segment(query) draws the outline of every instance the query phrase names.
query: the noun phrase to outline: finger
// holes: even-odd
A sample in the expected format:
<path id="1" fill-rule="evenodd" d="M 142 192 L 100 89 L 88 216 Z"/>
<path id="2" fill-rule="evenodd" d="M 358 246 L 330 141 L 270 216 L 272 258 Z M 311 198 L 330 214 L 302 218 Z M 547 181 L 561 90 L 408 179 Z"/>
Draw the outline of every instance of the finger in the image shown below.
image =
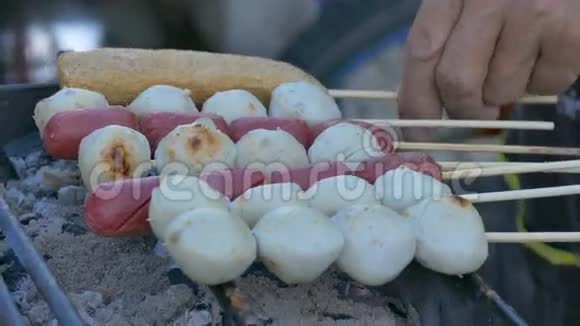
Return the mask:
<path id="1" fill-rule="evenodd" d="M 578 76 L 570 66 L 563 66 L 559 63 L 555 63 L 551 60 L 547 59 L 544 57 L 540 57 L 535 67 L 531 78 L 527 88 L 527 93 L 538 95 L 553 95 L 562 93 L 570 87 L 576 80 Z"/>
<path id="2" fill-rule="evenodd" d="M 441 118 L 442 106 L 435 83 L 435 69 L 449 35 L 461 12 L 462 0 L 424 0 L 419 10 L 414 23 L 410 31 L 405 51 L 402 81 L 398 98 L 399 104 L 399 113 L 401 118 L 430 118 L 437 119 Z M 413 139 L 429 137 L 425 129 L 411 129 L 407 130 Z"/>
<path id="3" fill-rule="evenodd" d="M 510 14 L 506 20 L 495 49 L 484 84 L 483 97 L 485 104 L 499 106 L 513 102 L 520 97 L 524 95 L 540 50 L 542 22 L 542 14 L 528 4 L 529 0 L 521 0 L 510 3 Z"/>
<path id="4" fill-rule="evenodd" d="M 577 16 L 580 9 L 580 1 L 538 1 L 543 5 L 540 9 L 546 20 L 546 25 L 543 32 L 542 39 L 542 56 L 553 63 L 569 67 L 577 73 L 580 73 L 580 59 L 579 55 L 580 51 L 580 21 Z"/>
<path id="5" fill-rule="evenodd" d="M 440 61 L 437 67 L 436 80 L 442 101 L 450 116 L 456 118 L 469 118 L 492 119 L 497 117 L 498 110 L 484 105 L 482 97 L 484 81 L 487 75 L 488 66 L 494 52 L 495 45 L 501 30 L 505 11 L 503 7 L 507 1 L 487 1 L 467 0 L 462 11 L 459 21 L 452 31 Z"/>
<path id="6" fill-rule="evenodd" d="M 562 93 L 574 83 L 577 78 L 580 71 L 580 61 L 577 56 L 580 51 L 579 33 L 580 26 L 573 10 L 580 10 L 580 2 L 576 1 L 569 1 L 564 4 L 557 2 L 544 2 L 544 6 L 540 8 L 545 20 L 542 36 L 542 44 L 538 61 L 535 66 L 532 76 L 527 87 L 527 91 L 532 94 L 543 95 L 552 95 Z"/>

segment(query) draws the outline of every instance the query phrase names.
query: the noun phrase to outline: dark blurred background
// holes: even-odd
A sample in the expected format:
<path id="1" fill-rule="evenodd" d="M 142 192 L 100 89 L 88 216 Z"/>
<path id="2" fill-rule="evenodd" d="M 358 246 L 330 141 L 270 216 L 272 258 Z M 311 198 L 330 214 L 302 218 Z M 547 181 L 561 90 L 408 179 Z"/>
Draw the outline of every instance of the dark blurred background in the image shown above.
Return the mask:
<path id="1" fill-rule="evenodd" d="M 0 84 L 56 83 L 56 55 L 61 50 L 84 50 L 101 47 L 176 48 L 255 55 L 287 61 L 308 71 L 330 88 L 397 89 L 401 73 L 401 50 L 421 0 L 99 0 L 3 0 L 0 15 Z M 577 266 L 559 266 L 518 245 L 492 245 L 490 258 L 481 275 L 533 325 L 573 325 L 580 319 L 580 311 L 574 307 L 580 299 L 580 279 Z M 439 325 L 491 324 L 486 318 L 488 309 L 478 315 L 471 311 L 478 309 L 455 286 L 443 286 L 439 276 L 421 273 L 415 279 L 412 273 L 396 284 L 400 289 L 400 294 L 414 304 L 428 324 Z M 557 112 L 580 112 L 580 96 L 575 93 L 566 97 L 557 110 L 519 108 L 520 119 L 556 120 L 558 129 L 547 138 L 545 133 L 512 133 L 510 139 L 514 144 L 579 146 L 579 122 Z M 529 229 L 539 231 L 577 230 L 578 197 L 548 200 L 536 200 L 528 207 L 526 223 Z M 342 100 L 340 104 L 345 116 L 363 118 L 394 118 L 398 116 L 396 104 L 384 101 Z M 514 231 L 517 212 L 514 203 L 482 205 L 478 207 L 489 231 Z M 497 134 L 486 137 L 454 131 L 440 131 L 439 141 L 472 142 L 504 142 L 503 136 Z M 439 161 L 496 161 L 496 153 L 430 153 Z M 522 182 L 527 188 L 580 182 L 579 180 L 562 180 L 547 174 Z M 475 187 L 479 191 L 505 190 L 506 186 L 501 178 L 485 178 Z M 524 160 L 543 160 L 548 158 L 535 156 Z"/>
<path id="2" fill-rule="evenodd" d="M 380 89 L 396 89 L 400 76 L 400 50 L 417 8 L 419 0 L 395 1 L 374 0 L 362 2 L 352 0 L 137 0 L 3 0 L 0 12 L 0 84 L 56 82 L 56 54 L 63 50 L 83 50 L 100 47 L 178 48 L 254 55 L 284 60 L 299 66 L 313 74 L 329 87 Z M 346 114 L 357 112 L 370 118 L 396 115 L 396 107 L 391 103 L 378 103 L 374 101 L 357 101 L 354 109 L 352 101 L 343 101 Z"/>
<path id="3" fill-rule="evenodd" d="M 4 0 L 0 16 L 0 83 L 46 82 L 55 80 L 55 54 L 61 50 L 81 50 L 106 46 L 123 47 L 192 49 L 252 54 L 273 57 L 279 56 L 281 48 L 302 29 L 315 22 L 319 11 L 318 3 L 313 0 L 281 1 L 243 1 L 151 0 L 13 0 Z"/>

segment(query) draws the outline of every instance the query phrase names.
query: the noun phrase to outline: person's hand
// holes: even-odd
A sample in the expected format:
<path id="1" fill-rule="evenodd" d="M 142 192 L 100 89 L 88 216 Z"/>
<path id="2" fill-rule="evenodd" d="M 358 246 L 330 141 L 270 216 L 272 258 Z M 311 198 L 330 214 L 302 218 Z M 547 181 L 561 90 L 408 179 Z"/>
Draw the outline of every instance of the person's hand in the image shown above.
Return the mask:
<path id="1" fill-rule="evenodd" d="M 441 118 L 443 106 L 450 117 L 462 119 L 495 119 L 498 113 L 497 107 L 514 101 L 525 94 L 557 94 L 567 89 L 577 78 L 580 71 L 580 0 L 423 0 L 407 42 L 402 83 L 399 94 L 400 114 L 402 118 Z"/>

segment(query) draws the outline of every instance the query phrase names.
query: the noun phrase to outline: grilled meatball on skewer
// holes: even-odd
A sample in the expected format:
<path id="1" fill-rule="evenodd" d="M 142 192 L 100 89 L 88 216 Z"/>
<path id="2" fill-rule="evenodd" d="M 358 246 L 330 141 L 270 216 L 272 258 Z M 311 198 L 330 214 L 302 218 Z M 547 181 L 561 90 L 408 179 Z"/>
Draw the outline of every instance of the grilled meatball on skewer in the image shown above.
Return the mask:
<path id="1" fill-rule="evenodd" d="M 41 135 L 42 135 L 46 124 L 55 113 L 91 108 L 104 108 L 110 106 L 104 95 L 93 91 L 77 88 L 63 88 L 53 95 L 38 102 L 35 108 L 33 117 Z"/>
<path id="2" fill-rule="evenodd" d="M 127 107 L 130 111 L 135 113 L 140 118 L 144 117 L 145 115 L 157 112 L 192 113 L 198 113 L 198 110 L 190 96 L 190 91 L 186 89 L 182 89 L 168 85 L 156 85 L 148 88 L 138 95 Z"/>
<path id="3" fill-rule="evenodd" d="M 313 185 L 305 192 L 305 196 L 308 200 L 310 206 L 329 216 L 331 216 L 343 208 L 357 204 L 378 205 L 379 201 L 376 199 L 374 186 L 363 179 L 350 175 L 341 175 L 324 179 L 317 182 Z"/>
<path id="4" fill-rule="evenodd" d="M 354 205 L 340 210 L 332 219 L 344 235 L 345 242 L 344 247 L 337 261 L 337 266 L 351 277 L 364 285 L 375 286 L 382 285 L 396 278 L 414 258 L 416 246 L 416 239 L 411 221 L 386 207 L 378 205 Z"/>
<path id="5" fill-rule="evenodd" d="M 150 166 L 150 159 L 151 155 L 149 144 L 144 136 L 135 130 L 121 126 L 112 125 L 94 131 L 83 139 L 80 144 L 78 162 L 83 182 L 88 189 L 93 190 L 100 183 L 117 180 L 140 177 L 142 173 L 146 172 Z"/>
<path id="6" fill-rule="evenodd" d="M 194 123 L 192 124 L 179 126 L 161 140 L 155 152 L 154 158 L 158 169 L 160 173 L 168 173 L 172 171 L 174 166 L 177 168 L 187 169 L 184 174 L 198 175 L 204 171 L 219 170 L 230 167 L 233 167 L 237 156 L 237 151 L 234 144 L 228 136 L 216 128 L 202 123 Z"/>
<path id="7" fill-rule="evenodd" d="M 254 261 L 256 257 L 256 241 L 247 225 L 238 217 L 225 210 L 213 208 L 199 208 L 184 212 L 173 219 L 168 225 L 164 237 L 164 244 L 176 263 L 189 278 L 196 282 L 209 285 L 221 284 L 233 280 L 241 275 Z"/>
<path id="8" fill-rule="evenodd" d="M 236 144 L 237 154 L 236 167 L 241 168 L 257 168 L 267 172 L 305 167 L 309 165 L 308 157 L 305 148 L 290 134 L 280 129 L 274 130 L 257 129 L 248 133 L 239 140 Z"/>
<path id="9" fill-rule="evenodd" d="M 236 142 L 249 132 L 258 129 L 275 130 L 280 129 L 289 133 L 293 136 L 307 149 L 311 144 L 312 140 L 311 130 L 304 120 L 296 119 L 283 119 L 266 117 L 268 118 L 239 118 L 230 123 L 231 137 Z"/>
<path id="10" fill-rule="evenodd" d="M 321 132 L 314 140 L 312 145 L 308 151 L 308 155 L 311 162 L 314 163 L 329 161 L 342 161 L 346 164 L 353 167 L 357 165 L 361 162 L 370 158 L 383 156 L 385 153 L 379 146 L 378 140 L 372 132 L 365 128 L 348 122 L 339 123 L 328 128 Z"/>
<path id="11" fill-rule="evenodd" d="M 249 227 L 253 227 L 266 213 L 276 208 L 284 206 L 307 206 L 308 203 L 300 198 L 302 190 L 296 183 L 285 183 L 267 184 L 249 189 L 243 194 L 232 202 L 230 208 L 233 214 L 240 216 L 248 225 Z"/>
<path id="12" fill-rule="evenodd" d="M 285 206 L 273 210 L 266 214 L 256 225 L 253 230 L 258 246 L 258 257 L 270 271 L 287 284 L 307 283 L 316 280 L 338 257 L 342 249 L 344 242 L 343 236 L 336 226 L 330 221 L 329 217 L 312 208 L 296 206 Z"/>
<path id="13" fill-rule="evenodd" d="M 43 139 L 44 146 L 48 154 L 54 158 L 72 160 L 78 159 L 79 146 L 83 138 L 84 138 L 94 131 L 109 126 L 114 125 L 123 126 L 134 130 L 138 130 L 138 123 L 136 115 L 122 107 L 109 107 L 107 108 L 86 109 L 62 112 L 57 113 L 50 118 L 44 128 Z"/>
<path id="14" fill-rule="evenodd" d="M 269 110 L 269 115 L 274 118 L 295 119 L 302 119 L 312 126 L 318 123 L 328 120 L 341 118 L 342 115 L 334 99 L 326 92 L 320 88 L 306 82 L 292 82 L 288 83 L 284 83 L 278 86 L 273 90 Z"/>
<path id="15" fill-rule="evenodd" d="M 419 263 L 432 270 L 449 275 L 459 275 L 474 272 L 482 266 L 488 255 L 488 243 L 486 239 L 484 226 L 480 215 L 470 202 L 460 197 L 453 195 L 448 195 L 439 200 L 425 199 L 418 204 L 409 208 L 405 213 L 414 221 L 417 239 L 417 247 L 416 258 Z"/>
<path id="16" fill-rule="evenodd" d="M 263 104 L 252 94 L 244 90 L 229 90 L 225 91 L 219 92 L 210 97 L 203 105 L 202 112 L 207 113 L 216 114 L 223 117 L 228 124 L 230 124 L 237 119 L 247 117 L 267 117 L 267 111 Z"/>
<path id="17" fill-rule="evenodd" d="M 148 220 L 152 227 L 152 229 L 158 239 L 163 240 L 167 227 L 176 216 L 186 211 L 198 208 L 215 208 L 228 210 L 229 200 L 221 193 L 214 189 L 205 181 L 196 177 L 179 175 L 172 175 L 168 176 L 163 176 L 160 180 L 160 186 L 156 188 L 152 191 L 149 207 Z"/>
<path id="18" fill-rule="evenodd" d="M 224 119 L 216 114 L 196 113 L 158 112 L 146 115 L 140 119 L 139 128 L 141 131 L 147 138 L 151 145 L 152 153 L 158 146 L 159 142 L 177 127 L 183 125 L 191 124 L 201 119 L 211 119 L 217 129 L 230 136 L 230 129 Z"/>

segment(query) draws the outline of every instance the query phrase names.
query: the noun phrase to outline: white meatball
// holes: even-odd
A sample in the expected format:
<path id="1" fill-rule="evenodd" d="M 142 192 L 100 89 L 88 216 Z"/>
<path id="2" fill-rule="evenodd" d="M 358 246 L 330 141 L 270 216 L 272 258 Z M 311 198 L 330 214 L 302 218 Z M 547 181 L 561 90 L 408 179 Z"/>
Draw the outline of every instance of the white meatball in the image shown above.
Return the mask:
<path id="1" fill-rule="evenodd" d="M 266 109 L 259 99 L 250 93 L 244 90 L 230 90 L 216 93 L 208 99 L 206 101 L 203 106 L 202 112 L 216 114 L 222 116 L 228 124 L 239 118 L 246 117 L 267 117 L 267 113 Z"/>
<path id="2" fill-rule="evenodd" d="M 488 255 L 488 245 L 482 220 L 479 214 L 469 201 L 457 196 L 451 195 L 438 200 L 431 200 L 427 199 L 416 205 L 409 208 L 404 214 L 414 218 L 417 241 L 417 247 L 416 258 L 419 263 L 432 270 L 451 275 L 459 275 L 474 272 L 482 266 Z"/>
<path id="3" fill-rule="evenodd" d="M 357 204 L 380 205 L 379 201 L 375 197 L 375 193 L 374 186 L 370 184 L 365 180 L 356 176 L 346 175 L 340 175 L 321 180 L 312 185 L 305 193 L 305 198 L 309 199 L 310 206 L 319 210 L 329 216 L 336 214 L 336 212 L 345 207 Z"/>
<path id="4" fill-rule="evenodd" d="M 149 143 L 144 135 L 132 129 L 122 126 L 112 125 L 94 131 L 90 134 L 83 138 L 79 146 L 78 164 L 83 182 L 88 189 L 94 190 L 98 184 L 109 181 L 120 180 L 136 177 L 140 177 L 139 172 L 145 172 L 150 165 L 150 159 L 151 155 Z"/>
<path id="5" fill-rule="evenodd" d="M 274 130 L 256 129 L 243 136 L 236 144 L 238 155 L 235 167 L 242 168 L 252 167 L 266 171 L 278 170 L 284 167 L 288 169 L 306 167 L 309 163 L 307 154 L 303 145 L 293 136 L 287 132 L 280 129 Z"/>
<path id="6" fill-rule="evenodd" d="M 403 217 L 394 211 L 386 207 L 378 205 L 355 205 L 339 211 L 332 219 L 342 232 L 345 240 L 344 247 L 340 256 L 337 261 L 337 266 L 356 281 L 369 286 L 377 286 L 382 285 L 396 278 L 414 258 L 416 246 L 416 240 L 411 221 Z"/>
<path id="7" fill-rule="evenodd" d="M 158 112 L 199 112 L 190 96 L 191 92 L 187 89 L 182 89 L 167 85 L 155 85 L 145 90 L 141 93 L 128 105 L 128 109 L 136 114 L 140 118 L 151 113 Z"/>
<path id="8" fill-rule="evenodd" d="M 160 141 L 154 155 L 157 167 L 161 174 L 172 173 L 175 166 L 177 165 L 188 171 L 180 171 L 181 174 L 199 175 L 201 172 L 205 172 L 233 167 L 237 154 L 236 147 L 232 140 L 225 134 L 219 130 L 210 127 L 202 123 L 195 124 L 183 125 L 177 127 Z"/>
<path id="9" fill-rule="evenodd" d="M 382 201 L 383 205 L 387 206 L 399 212 L 402 212 L 411 206 L 415 205 L 424 199 L 438 200 L 453 193 L 447 185 L 432 177 L 419 172 L 414 171 L 406 167 L 402 166 L 387 172 L 375 180 L 375 186 L 378 198 Z"/>
<path id="10" fill-rule="evenodd" d="M 329 218 L 315 209 L 297 206 L 285 206 L 269 212 L 257 223 L 253 230 L 258 244 L 258 256 L 267 268 L 281 280 L 288 284 L 307 283 L 315 280 L 337 259 L 342 249 L 344 241 L 342 234 Z"/>
<path id="11" fill-rule="evenodd" d="M 165 235 L 168 224 L 178 215 L 188 210 L 199 208 L 216 208 L 228 210 L 229 201 L 224 195 L 214 189 L 205 181 L 196 177 L 179 175 L 171 175 L 169 176 L 163 176 L 160 181 L 160 186 L 153 190 L 149 206 L 148 220 L 157 238 L 163 241 L 163 236 Z"/>
<path id="12" fill-rule="evenodd" d="M 192 124 L 193 125 L 201 125 L 206 127 L 209 129 L 217 130 L 218 129 L 216 125 L 212 119 L 208 118 L 198 118 L 200 119 L 196 119 Z"/>
<path id="13" fill-rule="evenodd" d="M 247 225 L 238 217 L 222 209 L 208 208 L 201 208 L 184 212 L 175 218 L 168 226 L 165 236 L 166 242 L 164 243 L 175 262 L 189 278 L 196 282 L 208 285 L 216 285 L 231 281 L 243 274 L 256 258 L 256 241 Z"/>
<path id="14" fill-rule="evenodd" d="M 381 157 L 385 154 L 381 150 L 377 139 L 368 129 L 351 123 L 341 122 L 328 128 L 318 135 L 309 149 L 308 154 L 310 161 L 314 163 L 329 161 L 344 161 L 350 168 L 350 164 L 355 165 L 370 158 L 377 157 Z"/>
<path id="15" fill-rule="evenodd" d="M 342 118 L 342 115 L 336 102 L 329 94 L 322 89 L 316 86 L 306 82 L 292 82 L 282 84 L 275 88 L 272 93 L 269 111 L 272 118 L 282 118 L 301 119 L 306 121 L 310 126 L 323 121 Z"/>
<path id="16" fill-rule="evenodd" d="M 100 93 L 88 90 L 76 88 L 63 88 L 51 96 L 40 101 L 36 104 L 33 117 L 41 135 L 41 136 L 46 125 L 52 116 L 60 112 L 70 111 L 79 109 L 94 108 L 105 108 L 109 106 L 109 104 L 105 96 Z"/>
<path id="17" fill-rule="evenodd" d="M 263 185 L 248 189 L 233 202 L 230 207 L 232 213 L 239 216 L 251 227 L 252 227 L 268 212 L 276 208 L 284 206 L 306 206 L 307 202 L 299 199 L 302 189 L 296 183 L 277 183 Z"/>

